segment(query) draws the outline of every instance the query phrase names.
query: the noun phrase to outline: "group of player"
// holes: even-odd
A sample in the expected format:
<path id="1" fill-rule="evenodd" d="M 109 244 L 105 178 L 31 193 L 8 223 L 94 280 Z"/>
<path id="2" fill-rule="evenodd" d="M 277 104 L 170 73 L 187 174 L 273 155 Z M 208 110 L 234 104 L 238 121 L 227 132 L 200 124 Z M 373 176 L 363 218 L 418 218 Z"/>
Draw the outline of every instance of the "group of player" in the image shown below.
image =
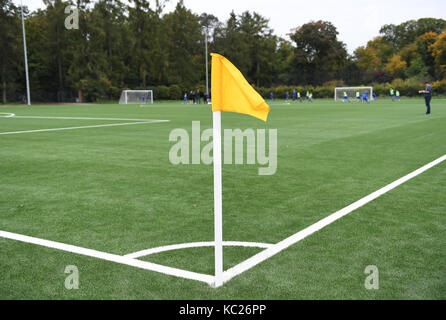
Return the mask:
<path id="1" fill-rule="evenodd" d="M 182 104 L 201 104 L 201 98 L 203 98 L 205 104 L 208 104 L 210 98 L 208 93 L 205 93 L 204 95 L 200 93 L 199 89 L 195 90 L 197 91 L 191 90 L 188 95 L 186 92 L 183 97 L 183 101 Z"/>
<path id="2" fill-rule="evenodd" d="M 299 91 L 293 90 L 292 95 L 292 100 L 293 102 L 298 101 L 301 103 L 306 100 L 309 102 L 312 102 L 313 100 L 313 93 L 309 91 L 307 91 L 305 96 L 304 99 Z M 288 104 L 290 100 L 290 96 L 288 90 L 285 94 L 285 99 Z M 274 101 L 274 94 L 272 91 L 270 94 L 270 100 L 273 101 Z"/>
<path id="3" fill-rule="evenodd" d="M 418 93 L 424 94 L 425 101 L 427 109 L 426 115 L 431 115 L 431 108 L 430 104 L 432 97 L 432 87 L 427 80 L 425 83 L 426 88 Z M 366 102 L 366 103 L 370 104 L 369 93 L 370 92 L 366 92 L 361 95 L 361 91 L 356 91 L 356 97 L 357 101 L 362 103 Z M 401 101 L 401 95 L 399 90 L 394 90 L 392 87 L 389 92 L 393 102 L 396 101 Z M 299 100 L 299 102 L 303 102 L 301 94 L 295 90 L 293 90 L 292 95 L 292 100 L 295 101 Z M 313 93 L 308 90 L 304 99 L 312 103 L 313 97 Z M 350 102 L 347 91 L 344 91 L 343 94 L 344 97 L 343 102 Z M 374 101 L 378 101 L 378 98 L 375 92 L 373 92 L 372 95 Z M 286 91 L 285 98 L 288 104 L 289 102 L 289 92 Z M 274 99 L 274 95 L 271 91 L 270 96 L 271 101 L 275 100 Z"/>
<path id="4" fill-rule="evenodd" d="M 401 97 L 399 90 L 394 90 L 392 87 L 390 90 L 390 96 L 392 97 L 392 101 L 395 101 L 396 98 L 399 102 L 400 101 L 400 97 Z"/>
<path id="5" fill-rule="evenodd" d="M 369 92 L 365 92 L 365 93 L 361 95 L 361 94 L 358 90 L 356 93 L 356 98 L 358 102 L 362 103 L 367 102 L 365 103 L 370 103 L 369 94 Z M 393 101 L 397 100 L 400 101 L 401 97 L 399 90 L 394 90 L 392 87 L 390 90 L 390 95 Z M 350 102 L 348 95 L 346 91 L 343 92 L 344 97 L 343 102 Z M 374 91 L 372 95 L 374 101 L 378 101 L 378 97 Z"/>
<path id="6" fill-rule="evenodd" d="M 307 91 L 305 96 L 306 97 L 302 98 L 301 93 L 293 89 L 292 96 L 292 102 L 297 101 L 302 102 L 306 100 L 309 102 L 313 102 L 313 92 Z M 356 97 L 357 101 L 363 103 L 370 103 L 369 92 L 366 92 L 361 95 L 361 91 L 356 91 Z M 394 90 L 392 87 L 390 90 L 390 94 L 392 101 L 396 101 L 396 100 L 400 101 L 401 97 L 399 90 Z M 350 102 L 347 92 L 343 92 L 344 97 L 343 102 Z M 288 90 L 285 94 L 285 101 L 289 103 L 290 97 Z M 378 101 L 377 95 L 373 91 L 372 96 L 374 101 Z M 270 100 L 274 102 L 274 94 L 272 91 L 270 94 Z"/>

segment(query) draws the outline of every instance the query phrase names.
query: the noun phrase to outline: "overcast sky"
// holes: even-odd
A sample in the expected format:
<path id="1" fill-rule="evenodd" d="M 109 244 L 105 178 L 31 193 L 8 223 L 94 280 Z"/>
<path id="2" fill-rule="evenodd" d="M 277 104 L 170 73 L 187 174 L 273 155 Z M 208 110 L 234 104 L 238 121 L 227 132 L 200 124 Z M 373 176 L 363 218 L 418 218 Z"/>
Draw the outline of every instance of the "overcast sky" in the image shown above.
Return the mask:
<path id="1" fill-rule="evenodd" d="M 184 0 L 185 6 L 198 14 L 205 12 L 217 16 L 220 21 L 226 21 L 231 11 L 239 14 L 247 10 L 257 12 L 270 20 L 269 26 L 273 29 L 275 34 L 286 38 L 291 29 L 313 20 L 323 20 L 332 22 L 337 28 L 340 40 L 346 43 L 348 51 L 352 53 L 357 47 L 365 45 L 370 40 L 379 35 L 379 30 L 382 25 L 391 23 L 396 24 L 412 19 L 429 17 L 446 19 L 446 0 L 440 0 L 319 0 L 303 1 L 299 0 Z M 44 8 L 43 1 L 39 0 L 23 0 L 23 4 L 28 6 L 32 10 L 39 8 Z M 166 11 L 173 11 L 178 0 L 170 0 L 166 7 Z M 21 0 L 13 0 L 18 4 Z M 155 0 L 149 1 L 155 4 Z"/>

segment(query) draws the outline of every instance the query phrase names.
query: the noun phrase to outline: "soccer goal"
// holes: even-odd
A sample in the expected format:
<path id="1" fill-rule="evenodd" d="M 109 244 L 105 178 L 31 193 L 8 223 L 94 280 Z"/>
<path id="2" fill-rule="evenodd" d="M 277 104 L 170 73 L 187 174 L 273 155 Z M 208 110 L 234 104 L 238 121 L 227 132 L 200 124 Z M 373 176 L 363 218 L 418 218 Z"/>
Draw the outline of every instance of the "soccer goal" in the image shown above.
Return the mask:
<path id="1" fill-rule="evenodd" d="M 359 91 L 361 99 L 365 93 L 369 93 L 369 100 L 373 100 L 373 87 L 336 87 L 334 93 L 334 97 L 335 101 L 343 101 L 344 99 L 344 93 L 346 93 L 349 100 L 355 100 L 357 96 L 357 91 L 358 93 Z"/>
<path id="2" fill-rule="evenodd" d="M 153 104 L 153 91 L 151 90 L 124 90 L 121 94 L 120 101 L 119 99 L 119 104 Z"/>

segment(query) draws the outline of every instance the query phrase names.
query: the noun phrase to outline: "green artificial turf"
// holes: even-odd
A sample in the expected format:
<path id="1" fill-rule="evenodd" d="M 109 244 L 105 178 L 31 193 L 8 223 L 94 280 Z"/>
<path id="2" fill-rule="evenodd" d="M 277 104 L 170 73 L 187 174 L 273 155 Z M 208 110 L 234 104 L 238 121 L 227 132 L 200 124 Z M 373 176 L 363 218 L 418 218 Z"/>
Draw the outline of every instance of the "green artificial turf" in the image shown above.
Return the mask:
<path id="1" fill-rule="evenodd" d="M 212 115 L 209 106 L 186 106 L 176 102 L 161 102 L 148 107 L 105 104 L 77 106 L 0 106 L 0 113 L 13 113 L 19 116 L 111 118 L 171 120 L 169 122 L 47 132 L 0 135 L 0 230 L 51 240 L 120 255 L 166 245 L 213 240 L 213 167 L 206 165 L 174 165 L 169 162 L 169 152 L 174 143 L 169 141 L 169 133 L 176 128 L 184 128 L 191 134 L 192 121 L 200 121 L 202 130 L 212 127 Z M 26 243 L 0 238 L 0 299 L 446 299 L 446 161 L 433 168 L 231 280 L 221 288 L 213 289 L 206 284 Z M 426 116 L 423 99 L 404 99 L 399 102 L 384 100 L 367 105 L 319 100 L 313 102 L 286 104 L 282 101 L 273 102 L 267 123 L 245 115 L 223 113 L 222 128 L 278 129 L 278 167 L 275 176 L 258 176 L 258 168 L 263 165 L 223 165 L 223 202 L 224 240 L 269 243 L 274 244 L 434 160 L 446 154 L 446 100 L 433 99 L 431 116 Z M 213 270 L 213 249 L 208 247 L 169 251 L 140 259 L 209 275 Z M 7 132 L 111 124 L 119 121 L 99 120 L 17 118 L 0 118 L 0 133 Z M 224 249 L 226 270 L 262 250 L 257 248 L 228 247 Z M 67 290 L 64 285 L 67 265 L 78 266 L 80 285 L 79 290 Z M 378 266 L 379 273 L 379 290 L 366 290 L 364 269 L 370 265 Z"/>

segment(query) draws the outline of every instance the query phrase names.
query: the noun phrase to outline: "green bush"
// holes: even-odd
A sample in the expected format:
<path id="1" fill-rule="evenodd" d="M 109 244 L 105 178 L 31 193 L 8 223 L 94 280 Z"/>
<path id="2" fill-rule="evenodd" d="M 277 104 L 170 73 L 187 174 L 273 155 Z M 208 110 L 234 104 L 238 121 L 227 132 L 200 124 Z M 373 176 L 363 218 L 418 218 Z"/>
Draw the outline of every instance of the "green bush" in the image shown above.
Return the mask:
<path id="1" fill-rule="evenodd" d="M 446 79 L 444 79 L 440 81 L 436 81 L 432 83 L 433 90 L 434 94 L 446 94 Z"/>
<path id="2" fill-rule="evenodd" d="M 170 100 L 175 100 L 182 99 L 183 93 L 179 85 L 173 85 L 169 87 L 168 94 Z"/>
<path id="3" fill-rule="evenodd" d="M 169 87 L 165 86 L 158 86 L 156 91 L 154 93 L 154 98 L 157 100 L 165 100 L 169 99 Z"/>

